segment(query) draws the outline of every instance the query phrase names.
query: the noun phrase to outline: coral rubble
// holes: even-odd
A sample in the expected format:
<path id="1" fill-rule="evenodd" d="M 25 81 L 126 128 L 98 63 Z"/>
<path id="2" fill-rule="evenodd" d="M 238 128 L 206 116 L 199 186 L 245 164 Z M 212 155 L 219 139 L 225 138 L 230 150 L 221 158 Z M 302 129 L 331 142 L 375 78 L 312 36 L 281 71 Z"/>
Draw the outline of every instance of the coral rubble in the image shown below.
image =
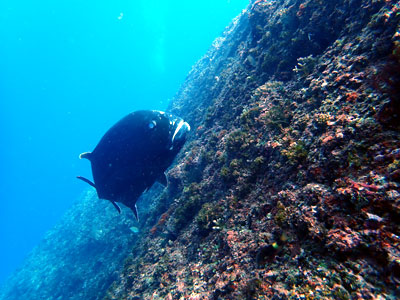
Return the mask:
<path id="1" fill-rule="evenodd" d="M 134 247 L 122 273 L 107 292 L 105 300 L 118 299 L 398 299 L 400 295 L 400 170 L 399 108 L 400 96 L 400 5 L 399 1 L 383 0 L 292 0 L 272 1 L 259 0 L 251 2 L 247 10 L 232 23 L 221 38 L 217 39 L 209 51 L 193 68 L 170 107 L 170 111 L 183 116 L 194 127 L 194 133 L 169 172 L 169 186 L 158 199 L 143 227 L 147 232 Z"/>

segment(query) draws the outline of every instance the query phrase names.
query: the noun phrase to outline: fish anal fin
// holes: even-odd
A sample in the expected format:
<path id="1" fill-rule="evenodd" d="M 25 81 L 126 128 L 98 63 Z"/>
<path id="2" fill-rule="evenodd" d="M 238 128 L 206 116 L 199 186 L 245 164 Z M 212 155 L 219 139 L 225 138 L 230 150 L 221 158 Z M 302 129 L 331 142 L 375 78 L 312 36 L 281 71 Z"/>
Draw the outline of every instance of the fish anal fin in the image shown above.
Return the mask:
<path id="1" fill-rule="evenodd" d="M 158 182 L 164 186 L 167 186 L 167 178 L 164 172 L 157 178 L 157 182 Z"/>
<path id="2" fill-rule="evenodd" d="M 90 152 L 83 152 L 85 153 L 81 153 L 79 156 L 80 159 L 84 158 L 90 160 L 91 156 L 92 153 Z"/>
<path id="3" fill-rule="evenodd" d="M 132 207 L 131 208 L 131 209 L 133 212 L 138 222 L 139 222 L 139 220 L 137 208 L 136 204 Z"/>
<path id="4" fill-rule="evenodd" d="M 121 209 L 115 201 L 110 200 L 110 201 L 116 209 L 118 212 L 119 213 L 121 213 Z"/>
<path id="5" fill-rule="evenodd" d="M 84 177 L 81 176 L 77 176 L 77 178 L 87 183 L 93 187 L 96 188 L 95 184 L 88 179 Z"/>

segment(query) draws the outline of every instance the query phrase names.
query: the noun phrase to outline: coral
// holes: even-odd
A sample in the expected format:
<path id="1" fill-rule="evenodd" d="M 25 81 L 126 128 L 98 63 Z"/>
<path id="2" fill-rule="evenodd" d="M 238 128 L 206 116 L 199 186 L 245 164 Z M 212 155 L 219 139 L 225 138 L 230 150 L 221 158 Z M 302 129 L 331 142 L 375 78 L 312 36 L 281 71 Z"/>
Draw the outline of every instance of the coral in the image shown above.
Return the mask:
<path id="1" fill-rule="evenodd" d="M 292 163 L 298 162 L 303 160 L 307 157 L 308 153 L 303 142 L 299 141 L 300 142 L 294 142 L 289 145 L 288 149 L 286 149 L 282 150 L 282 155 L 286 156 Z"/>
<path id="2" fill-rule="evenodd" d="M 397 77 L 400 14 L 396 1 L 302 0 L 267 1 L 251 1 L 248 10 L 237 19 L 192 70 L 177 96 L 171 103 L 170 110 L 186 118 L 198 131 L 186 149 L 186 157 L 180 156 L 170 172 L 180 178 L 181 185 L 168 194 L 171 214 L 159 234 L 143 238 L 136 248 L 135 261 L 126 265 L 130 273 L 122 276 L 109 291 L 105 299 L 140 298 L 149 299 L 397 299 L 400 276 L 399 225 L 397 221 L 400 216 L 399 186 L 400 136 L 397 125 Z"/>
<path id="3" fill-rule="evenodd" d="M 203 236 L 207 235 L 212 229 L 216 229 L 220 230 L 221 228 L 221 223 L 220 225 L 221 220 L 222 208 L 217 204 L 219 203 L 205 203 L 202 207 L 197 216 L 196 219 L 198 226 L 199 230 Z"/>
<path id="4" fill-rule="evenodd" d="M 241 130 L 236 130 L 229 135 L 227 139 L 226 146 L 227 154 L 233 157 L 238 156 L 245 156 L 248 150 L 253 142 L 249 133 L 246 132 Z"/>
<path id="5" fill-rule="evenodd" d="M 192 220 L 192 219 L 197 213 L 201 206 L 203 200 L 200 193 L 200 188 L 197 183 L 192 183 L 191 185 L 184 189 L 184 197 L 182 200 L 182 202 L 176 209 L 173 216 L 173 228 L 175 232 L 179 232 L 186 224 Z"/>
<path id="6" fill-rule="evenodd" d="M 311 55 L 310 55 L 306 57 L 301 57 L 297 59 L 297 64 L 293 70 L 296 73 L 301 77 L 307 77 L 313 70 L 316 64 L 316 62 L 315 58 Z"/>

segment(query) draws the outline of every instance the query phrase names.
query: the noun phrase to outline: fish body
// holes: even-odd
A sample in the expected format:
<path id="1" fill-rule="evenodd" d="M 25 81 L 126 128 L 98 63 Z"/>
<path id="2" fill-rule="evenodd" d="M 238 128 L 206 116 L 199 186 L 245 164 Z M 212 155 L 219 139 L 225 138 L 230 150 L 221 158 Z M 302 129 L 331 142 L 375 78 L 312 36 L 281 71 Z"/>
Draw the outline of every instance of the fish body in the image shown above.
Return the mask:
<path id="1" fill-rule="evenodd" d="M 191 127 L 180 118 L 160 111 L 152 111 L 144 110 L 131 113 L 119 121 L 107 131 L 93 151 L 82 153 L 79 157 L 88 159 L 91 164 L 94 183 L 83 177 L 77 177 L 95 187 L 99 198 L 109 200 L 120 211 L 116 202 L 120 202 L 132 209 L 137 219 L 136 202 L 140 195 L 158 181 L 166 185 L 167 181 L 164 173 L 171 164 L 175 157 L 183 146 Z"/>

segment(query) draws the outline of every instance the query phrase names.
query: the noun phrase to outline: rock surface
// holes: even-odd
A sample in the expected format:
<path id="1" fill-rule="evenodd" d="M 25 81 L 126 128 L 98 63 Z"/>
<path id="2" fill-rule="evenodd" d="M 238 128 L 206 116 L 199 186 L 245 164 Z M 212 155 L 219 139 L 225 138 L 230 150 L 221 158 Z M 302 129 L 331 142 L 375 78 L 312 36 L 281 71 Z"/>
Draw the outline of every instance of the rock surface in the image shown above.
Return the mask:
<path id="1" fill-rule="evenodd" d="M 398 1 L 336 0 L 298 0 L 268 1 L 252 1 L 247 11 L 237 18 L 210 50 L 193 68 L 170 107 L 170 111 L 181 116 L 191 124 L 194 132 L 168 175 L 170 184 L 158 200 L 142 229 L 149 231 L 135 245 L 122 273 L 109 289 L 105 299 L 396 299 L 400 296 L 400 227 L 400 170 L 399 110 L 400 106 L 400 5 Z"/>
<path id="2" fill-rule="evenodd" d="M 21 267 L 12 274 L 0 291 L 0 300 L 36 300 L 41 299 L 62 300 L 85 299 L 89 300 L 102 299 L 105 292 L 113 280 L 117 279 L 125 258 L 136 241 L 137 235 L 128 228 L 133 226 L 133 217 L 124 210 L 125 214 L 120 215 L 108 201 L 98 199 L 94 190 L 88 190 L 76 204 L 65 214 L 60 222 L 51 230 L 45 236 L 41 242 L 27 257 Z"/>

